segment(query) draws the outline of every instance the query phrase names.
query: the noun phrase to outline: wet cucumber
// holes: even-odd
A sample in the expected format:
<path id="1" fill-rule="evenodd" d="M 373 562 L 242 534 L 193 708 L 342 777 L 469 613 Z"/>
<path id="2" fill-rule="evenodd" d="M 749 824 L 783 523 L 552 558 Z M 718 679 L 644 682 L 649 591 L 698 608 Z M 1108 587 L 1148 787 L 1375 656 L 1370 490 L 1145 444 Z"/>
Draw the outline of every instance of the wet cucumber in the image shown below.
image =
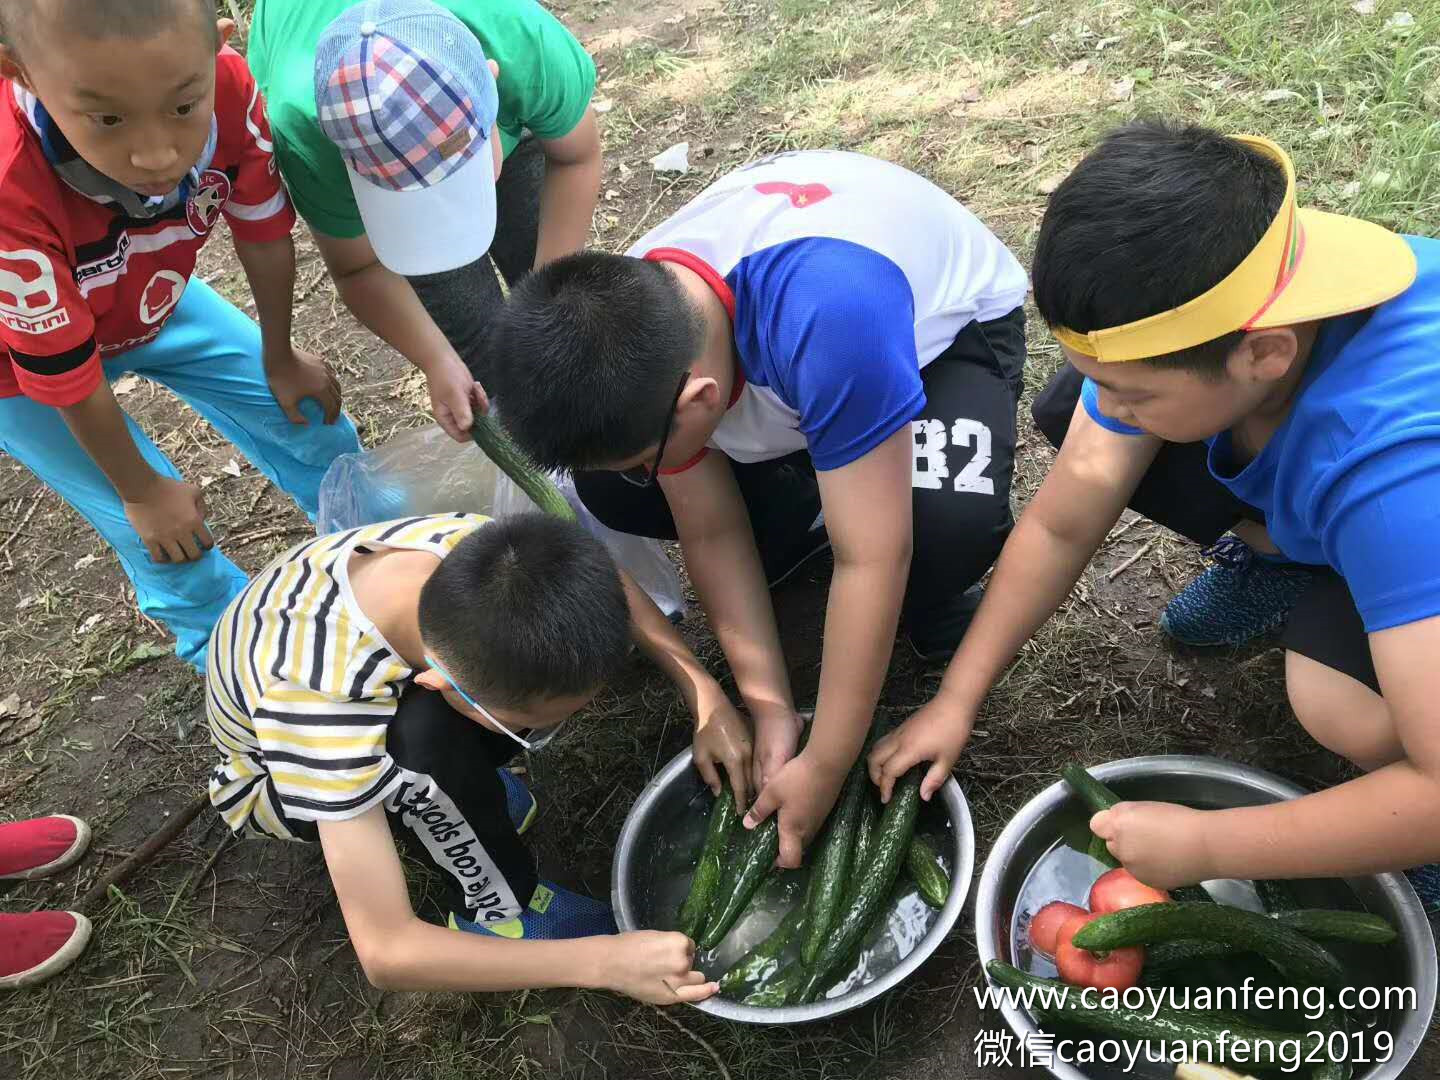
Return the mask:
<path id="1" fill-rule="evenodd" d="M 1237 908 L 1207 903 L 1161 903 L 1140 906 L 1100 916 L 1075 934 L 1073 945 L 1096 953 L 1131 945 L 1146 945 L 1181 940 L 1200 940 L 1228 944 L 1261 954 L 1291 979 L 1304 984 L 1319 983 L 1337 987 L 1345 985 L 1345 970 L 1327 949 L 1270 917 Z"/>
<path id="2" fill-rule="evenodd" d="M 764 978 L 767 972 L 778 965 L 778 959 L 786 947 L 803 926 L 806 910 L 803 904 L 797 903 L 768 936 L 722 976 L 719 982 L 721 994 L 732 998 L 742 986 Z"/>
<path id="3" fill-rule="evenodd" d="M 1122 801 L 1118 795 L 1106 785 L 1096 779 L 1083 767 L 1072 764 L 1061 769 L 1061 777 L 1093 814 L 1110 808 Z M 1170 890 L 1172 898 L 1180 902 L 1213 902 L 1207 891 L 1197 885 L 1183 886 Z M 1092 843 L 1090 854 L 1100 861 L 1121 865 L 1110 853 L 1104 842 L 1100 841 L 1098 851 Z"/>
<path id="4" fill-rule="evenodd" d="M 767 873 L 774 865 L 779 850 L 778 815 L 773 815 L 741 837 L 733 850 L 728 875 L 717 894 L 698 944 L 704 950 L 712 949 L 723 939 L 751 899 Z"/>
<path id="5" fill-rule="evenodd" d="M 1270 914 L 1296 909 L 1299 905 L 1287 882 L 1275 880 L 1254 880 L 1253 885 L 1265 911 Z"/>
<path id="6" fill-rule="evenodd" d="M 866 795 L 869 779 L 862 766 L 857 764 L 851 770 L 829 823 L 825 838 L 814 861 L 805 903 L 807 909 L 806 928 L 801 947 L 801 958 L 806 965 L 813 964 L 843 904 L 852 873 L 855 842 L 862 802 Z"/>
<path id="7" fill-rule="evenodd" d="M 515 482 L 540 510 L 564 520 L 576 521 L 576 513 L 544 471 L 540 470 L 510 438 L 494 417 L 487 415 L 476 415 L 471 432 L 473 440 L 490 460 Z"/>
<path id="8" fill-rule="evenodd" d="M 1145 950 L 1143 977 L 1159 975 L 1204 962 L 1231 958 L 1242 951 L 1231 945 L 1205 941 L 1179 940 L 1155 944 Z"/>
<path id="9" fill-rule="evenodd" d="M 699 932 L 705 922 L 720 884 L 725 853 L 738 818 L 732 789 L 727 785 L 712 806 L 706 835 L 687 896 L 681 907 L 677 929 L 692 938 Z"/>
<path id="10" fill-rule="evenodd" d="M 906 868 L 917 887 L 921 898 L 930 906 L 938 910 L 943 908 L 949 895 L 950 881 L 934 849 L 924 837 L 917 835 L 912 840 L 906 855 Z"/>
<path id="11" fill-rule="evenodd" d="M 744 998 L 741 1004 L 765 1008 L 778 1008 L 788 1003 L 803 984 L 806 976 L 806 967 L 797 960 L 778 972 L 772 979 Z"/>
<path id="12" fill-rule="evenodd" d="M 837 967 L 852 956 L 888 901 L 912 839 L 920 802 L 920 770 L 912 769 L 896 784 L 890 800 L 881 814 L 869 864 L 864 869 L 853 898 L 832 929 L 813 965 L 807 966 L 807 978 L 794 1000 L 800 1002 L 812 1001 L 836 972 Z"/>
<path id="13" fill-rule="evenodd" d="M 1318 909 L 1297 909 L 1277 912 L 1271 916 L 1273 921 L 1316 941 L 1339 941 L 1363 944 L 1384 945 L 1393 942 L 1398 935 L 1394 926 L 1381 917 L 1367 913 Z"/>
<path id="14" fill-rule="evenodd" d="M 867 788 L 866 795 L 862 802 L 859 822 L 857 826 L 855 845 L 855 852 L 852 862 L 852 879 L 862 874 L 869 861 L 880 813 L 880 806 L 873 787 Z"/>
<path id="15" fill-rule="evenodd" d="M 1097 1003 L 1086 1006 L 1080 993 L 1060 981 L 1035 977 L 1000 961 L 992 959 L 986 969 L 991 980 L 1001 987 L 1033 993 L 1033 1009 L 1041 1020 L 1057 1021 L 1121 1038 L 1162 1041 L 1166 1044 L 1208 1044 L 1219 1057 L 1227 1054 L 1253 1068 L 1283 1068 L 1288 1044 L 1293 1051 L 1293 1033 L 1239 1024 L 1230 1018 L 1215 1018 L 1165 1007 L 1129 1009 L 1123 1007 L 1107 1008 L 1098 1004 L 1099 995 L 1091 995 Z"/>

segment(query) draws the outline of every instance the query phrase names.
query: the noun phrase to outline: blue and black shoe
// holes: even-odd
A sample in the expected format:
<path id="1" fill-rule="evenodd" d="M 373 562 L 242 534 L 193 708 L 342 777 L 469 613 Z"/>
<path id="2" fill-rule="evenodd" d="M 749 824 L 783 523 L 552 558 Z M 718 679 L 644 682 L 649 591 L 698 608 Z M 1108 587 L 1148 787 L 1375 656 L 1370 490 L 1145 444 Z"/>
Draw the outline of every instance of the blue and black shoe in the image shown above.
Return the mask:
<path id="1" fill-rule="evenodd" d="M 1312 581 L 1311 571 L 1297 564 L 1262 557 L 1236 536 L 1226 536 L 1202 553 L 1216 562 L 1170 601 L 1160 619 L 1160 628 L 1179 643 L 1195 647 L 1238 646 L 1280 628 L 1294 605 Z"/>
<path id="2" fill-rule="evenodd" d="M 542 881 L 537 886 L 528 906 L 520 915 L 504 921 L 489 923 L 477 923 L 452 912 L 449 919 L 450 928 L 465 932 L 504 937 L 514 940 L 561 940 L 614 934 L 618 932 L 610 905 Z"/>
<path id="3" fill-rule="evenodd" d="M 1440 913 L 1440 864 L 1429 864 L 1405 871 L 1406 876 L 1418 896 L 1427 915 L 1433 916 Z"/>
<path id="4" fill-rule="evenodd" d="M 501 767 L 496 770 L 506 790 L 507 811 L 518 835 L 523 835 L 530 827 L 535 819 L 538 808 L 537 800 L 526 784 L 507 768 Z"/>

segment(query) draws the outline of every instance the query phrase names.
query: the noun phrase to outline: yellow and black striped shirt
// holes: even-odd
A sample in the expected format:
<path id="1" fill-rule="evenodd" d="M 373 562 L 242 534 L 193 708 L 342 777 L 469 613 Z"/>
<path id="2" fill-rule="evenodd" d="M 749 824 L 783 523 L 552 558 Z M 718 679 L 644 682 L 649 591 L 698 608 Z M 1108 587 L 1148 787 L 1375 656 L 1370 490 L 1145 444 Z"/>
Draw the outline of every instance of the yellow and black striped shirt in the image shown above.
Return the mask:
<path id="1" fill-rule="evenodd" d="M 356 603 L 349 584 L 348 566 L 351 553 L 387 549 L 421 550 L 445 558 L 463 538 L 490 520 L 474 514 L 447 514 L 379 523 L 309 541 L 276 558 L 230 605 L 212 633 L 207 665 L 207 712 L 212 738 L 225 757 L 210 779 L 210 799 L 230 827 L 237 832 L 294 838 L 287 821 L 341 820 L 358 816 L 386 797 L 401 778 L 386 750 L 387 729 L 405 682 L 413 674 Z"/>

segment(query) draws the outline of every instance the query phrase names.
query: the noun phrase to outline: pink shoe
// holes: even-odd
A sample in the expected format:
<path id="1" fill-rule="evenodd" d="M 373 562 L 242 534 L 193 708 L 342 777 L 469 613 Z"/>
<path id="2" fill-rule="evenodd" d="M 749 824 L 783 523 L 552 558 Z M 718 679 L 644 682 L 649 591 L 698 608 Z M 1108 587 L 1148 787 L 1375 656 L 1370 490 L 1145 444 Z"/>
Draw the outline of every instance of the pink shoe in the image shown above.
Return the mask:
<path id="1" fill-rule="evenodd" d="M 81 914 L 59 911 L 39 911 L 25 914 L 0 914 L 0 989 L 18 989 L 38 984 L 61 972 L 73 962 L 85 948 L 91 936 L 91 922 Z"/>
<path id="2" fill-rule="evenodd" d="M 91 831 L 86 823 L 75 817 L 60 815 L 0 825 L 0 880 L 37 878 L 58 872 L 71 865 L 83 855 L 90 842 Z"/>

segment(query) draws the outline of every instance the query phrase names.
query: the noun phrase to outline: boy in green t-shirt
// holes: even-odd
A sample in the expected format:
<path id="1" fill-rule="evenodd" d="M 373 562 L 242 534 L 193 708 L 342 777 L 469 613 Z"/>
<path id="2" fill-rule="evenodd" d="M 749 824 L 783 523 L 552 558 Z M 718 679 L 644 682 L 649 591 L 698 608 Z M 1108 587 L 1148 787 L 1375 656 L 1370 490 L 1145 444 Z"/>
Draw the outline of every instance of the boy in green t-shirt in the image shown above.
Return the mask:
<path id="1" fill-rule="evenodd" d="M 534 267 L 585 246 L 599 189 L 602 164 L 597 124 L 590 103 L 595 84 L 595 64 L 573 36 L 533 0 L 258 0 L 248 46 L 249 63 L 268 103 L 276 157 L 296 207 L 309 225 L 345 303 L 359 320 L 426 374 L 434 417 L 453 438 L 466 440 L 475 412 L 487 409 L 482 373 L 473 366 L 480 338 L 502 296 L 495 270 L 510 283 Z M 411 158 L 421 151 L 432 155 L 419 169 Z M 344 121 L 339 131 L 326 127 L 326 116 Z"/>

